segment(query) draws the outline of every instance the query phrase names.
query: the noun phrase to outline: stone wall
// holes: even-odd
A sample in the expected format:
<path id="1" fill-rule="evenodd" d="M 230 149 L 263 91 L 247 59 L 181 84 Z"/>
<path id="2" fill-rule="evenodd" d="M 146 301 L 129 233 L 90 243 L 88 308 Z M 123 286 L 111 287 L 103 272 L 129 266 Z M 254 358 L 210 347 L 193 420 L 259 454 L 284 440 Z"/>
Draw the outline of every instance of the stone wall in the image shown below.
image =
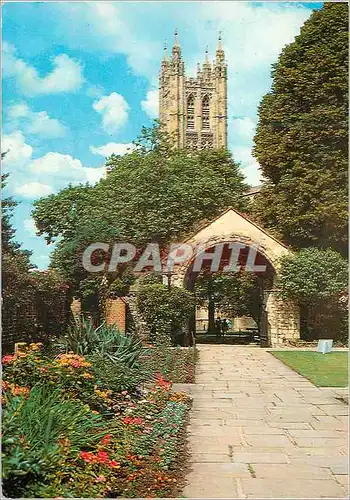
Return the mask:
<path id="1" fill-rule="evenodd" d="M 136 295 L 135 291 L 131 291 L 128 296 L 124 297 L 125 302 L 126 302 L 130 312 L 134 324 L 135 330 L 142 340 L 146 342 L 150 336 L 150 332 L 147 325 L 138 311 L 136 303 Z"/>
<path id="2" fill-rule="evenodd" d="M 287 344 L 290 341 L 295 341 L 300 339 L 300 312 L 298 306 L 291 301 L 280 298 L 278 294 L 278 290 L 271 290 L 266 292 L 266 302 L 265 309 L 267 313 L 269 344 L 272 347 L 276 347 Z"/>

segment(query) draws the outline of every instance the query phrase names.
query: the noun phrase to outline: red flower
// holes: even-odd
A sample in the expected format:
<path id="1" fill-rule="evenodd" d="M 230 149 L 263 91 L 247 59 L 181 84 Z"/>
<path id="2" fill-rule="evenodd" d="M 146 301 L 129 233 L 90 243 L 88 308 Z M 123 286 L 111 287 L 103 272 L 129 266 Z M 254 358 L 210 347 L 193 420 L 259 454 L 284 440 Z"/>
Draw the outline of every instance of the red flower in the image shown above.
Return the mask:
<path id="1" fill-rule="evenodd" d="M 109 445 L 109 444 L 111 440 L 112 436 L 111 434 L 108 434 L 104 436 L 101 440 L 101 444 L 105 445 Z"/>
<path id="2" fill-rule="evenodd" d="M 103 451 L 99 451 L 97 454 L 96 458 L 99 463 L 105 464 L 109 461 L 109 457 L 108 453 Z"/>
<path id="3" fill-rule="evenodd" d="M 119 468 L 120 466 L 120 462 L 118 462 L 114 460 L 110 460 L 109 462 L 109 466 L 112 468 Z"/>
<path id="4" fill-rule="evenodd" d="M 122 420 L 124 424 L 129 425 L 143 425 L 144 423 L 141 417 L 124 417 Z"/>
<path id="5" fill-rule="evenodd" d="M 4 364 L 8 364 L 12 363 L 15 359 L 16 358 L 15 355 L 5 355 L 4 357 L 3 355 L 2 362 Z"/>
<path id="6" fill-rule="evenodd" d="M 172 384 L 172 383 L 165 380 L 161 374 L 158 374 L 156 378 L 157 382 L 157 384 L 156 382 L 157 387 L 164 388 L 165 390 L 169 390 Z"/>
<path id="7" fill-rule="evenodd" d="M 90 463 L 91 463 L 95 461 L 96 459 L 95 455 L 91 452 L 86 452 L 84 451 L 79 454 L 79 458 L 80 458 L 85 461 L 83 462 Z"/>

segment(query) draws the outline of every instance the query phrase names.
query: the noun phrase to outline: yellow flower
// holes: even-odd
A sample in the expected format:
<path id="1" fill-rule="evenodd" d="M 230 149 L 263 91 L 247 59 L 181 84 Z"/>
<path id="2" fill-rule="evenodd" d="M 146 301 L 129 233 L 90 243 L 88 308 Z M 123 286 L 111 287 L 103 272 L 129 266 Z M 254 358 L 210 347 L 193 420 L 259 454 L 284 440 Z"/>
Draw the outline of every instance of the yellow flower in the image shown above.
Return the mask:
<path id="1" fill-rule="evenodd" d="M 89 374 L 91 373 L 85 372 L 82 374 L 83 379 L 84 378 L 89 379 L 94 378 L 93 375 Z"/>

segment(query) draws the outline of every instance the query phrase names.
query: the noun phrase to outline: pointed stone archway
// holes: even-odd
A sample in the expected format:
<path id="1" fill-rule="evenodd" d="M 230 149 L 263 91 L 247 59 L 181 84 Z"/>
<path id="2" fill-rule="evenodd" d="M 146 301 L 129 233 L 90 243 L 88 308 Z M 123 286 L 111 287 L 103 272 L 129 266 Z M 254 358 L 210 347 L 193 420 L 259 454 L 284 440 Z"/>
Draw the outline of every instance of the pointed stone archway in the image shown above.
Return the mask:
<path id="1" fill-rule="evenodd" d="M 220 244 L 225 244 L 237 242 L 253 248 L 270 264 L 274 272 L 274 283 L 272 289 L 265 291 L 264 295 L 263 314 L 264 346 L 275 347 L 300 338 L 300 315 L 299 308 L 291 301 L 282 300 L 278 294 L 277 281 L 280 268 L 280 258 L 292 252 L 287 247 L 269 234 L 262 228 L 234 209 L 229 207 L 222 214 L 203 226 L 195 233 L 183 242 L 190 245 L 194 248 L 200 246 L 204 251 Z M 172 284 L 181 287 L 185 287 L 187 274 L 192 262 L 174 265 L 172 275 Z"/>

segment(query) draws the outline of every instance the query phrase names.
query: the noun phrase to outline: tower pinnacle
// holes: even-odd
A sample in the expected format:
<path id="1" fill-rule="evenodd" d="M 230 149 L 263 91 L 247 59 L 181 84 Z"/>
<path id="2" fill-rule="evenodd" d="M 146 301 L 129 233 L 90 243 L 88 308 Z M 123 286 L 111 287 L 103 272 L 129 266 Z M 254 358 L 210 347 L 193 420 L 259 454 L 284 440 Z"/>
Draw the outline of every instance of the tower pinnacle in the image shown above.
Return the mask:
<path id="1" fill-rule="evenodd" d="M 223 32 L 219 31 L 218 40 L 218 45 L 217 50 L 220 51 L 222 50 L 222 33 Z"/>
<path id="2" fill-rule="evenodd" d="M 174 36 L 174 46 L 177 47 L 178 47 L 178 31 L 179 30 L 175 29 Z"/>
<path id="3" fill-rule="evenodd" d="M 168 60 L 167 45 L 167 40 L 164 41 L 164 46 L 163 61 L 167 61 Z"/>
<path id="4" fill-rule="evenodd" d="M 181 50 L 179 46 L 178 39 L 178 32 L 176 28 L 174 35 L 175 35 L 174 41 L 174 45 L 172 49 L 173 60 L 175 60 L 179 61 L 181 58 Z"/>
<path id="5" fill-rule="evenodd" d="M 225 61 L 225 56 L 224 51 L 222 45 L 222 33 L 220 30 L 218 38 L 218 42 L 216 54 L 216 63 L 219 65 L 223 65 Z"/>

